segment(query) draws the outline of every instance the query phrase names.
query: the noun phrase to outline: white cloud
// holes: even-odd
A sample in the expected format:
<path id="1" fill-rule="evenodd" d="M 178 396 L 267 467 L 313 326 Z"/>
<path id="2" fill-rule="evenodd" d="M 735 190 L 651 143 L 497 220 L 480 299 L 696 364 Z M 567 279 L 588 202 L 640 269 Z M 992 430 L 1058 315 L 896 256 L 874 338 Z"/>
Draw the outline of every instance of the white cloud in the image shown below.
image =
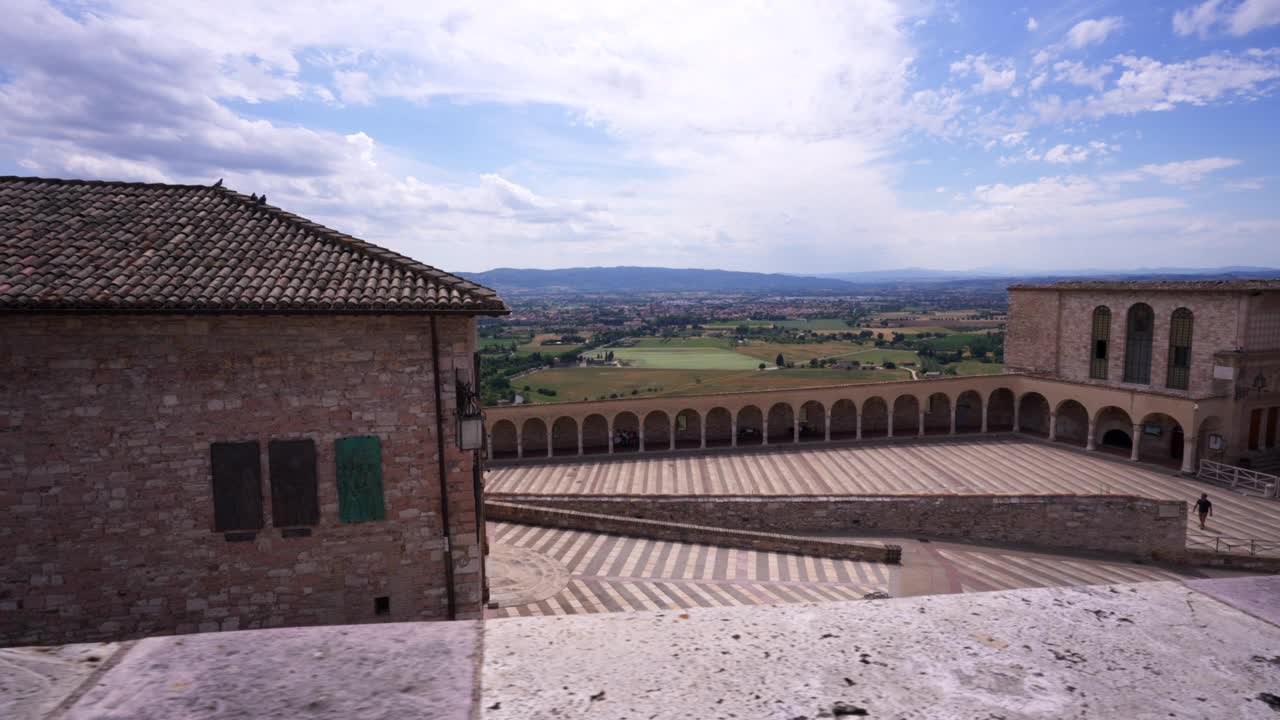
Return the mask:
<path id="1" fill-rule="evenodd" d="M 1218 157 L 1210 157 L 1201 159 L 1186 161 L 1144 165 L 1139 168 L 1141 172 L 1152 177 L 1166 184 L 1175 185 L 1193 185 L 1201 180 L 1208 174 L 1239 165 L 1241 161 L 1237 159 Z"/>
<path id="2" fill-rule="evenodd" d="M 1194 34 L 1202 38 L 1208 37 L 1216 27 L 1233 35 L 1243 36 L 1256 30 L 1280 24 L 1280 0 L 1245 0 L 1236 4 L 1228 4 L 1220 0 L 1207 0 L 1200 4 L 1177 12 L 1173 17 L 1173 27 L 1176 34 L 1183 36 Z"/>
<path id="3" fill-rule="evenodd" d="M 967 56 L 962 60 L 954 62 L 949 66 L 951 74 L 963 77 L 973 76 L 979 79 L 972 88 L 979 93 L 988 93 L 1000 90 L 1007 90 L 1013 85 L 1018 73 L 1009 59 L 990 58 L 984 54 Z"/>
<path id="4" fill-rule="evenodd" d="M 1080 49 L 1093 44 L 1104 42 L 1108 36 L 1122 28 L 1124 24 L 1122 18 L 1114 16 L 1104 17 L 1105 18 L 1085 20 L 1078 23 L 1069 30 L 1066 36 L 1066 41 L 1069 46 L 1075 49 Z"/>
<path id="5" fill-rule="evenodd" d="M 1035 17 L 1029 17 L 1026 24 L 1026 30 L 1033 32 L 1038 29 L 1039 25 Z"/>
<path id="6" fill-rule="evenodd" d="M 1262 190 L 1265 186 L 1265 178 L 1245 178 L 1240 180 L 1227 182 L 1224 186 L 1227 189 L 1233 191 L 1251 191 Z"/>
<path id="7" fill-rule="evenodd" d="M 1084 162 L 1091 157 L 1099 157 L 1109 155 L 1120 148 L 1102 141 L 1091 141 L 1085 145 L 1059 144 L 1045 151 L 1043 158 L 1045 162 L 1053 164 L 1072 164 Z"/>
<path id="8" fill-rule="evenodd" d="M 1103 89 L 1106 77 L 1113 71 L 1113 67 L 1109 65 L 1096 66 L 1091 68 L 1078 61 L 1061 61 L 1054 64 L 1055 80 L 1089 88 L 1099 91 Z"/>

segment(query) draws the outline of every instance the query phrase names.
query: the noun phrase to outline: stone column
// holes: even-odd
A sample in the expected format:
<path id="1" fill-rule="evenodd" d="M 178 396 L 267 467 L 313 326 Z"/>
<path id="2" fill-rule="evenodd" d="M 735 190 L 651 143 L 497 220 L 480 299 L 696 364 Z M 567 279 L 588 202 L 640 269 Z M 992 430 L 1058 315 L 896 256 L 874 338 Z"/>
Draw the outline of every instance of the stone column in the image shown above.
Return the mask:
<path id="1" fill-rule="evenodd" d="M 1181 471 L 1183 474 L 1194 475 L 1197 470 L 1196 454 L 1198 446 L 1197 436 L 1189 435 L 1184 435 L 1182 464 Z"/>
<path id="2" fill-rule="evenodd" d="M 736 418 L 736 414 L 731 416 L 731 447 L 735 448 L 738 447 L 738 440 Z"/>
<path id="3" fill-rule="evenodd" d="M 824 441 L 829 443 L 831 440 L 831 414 L 828 410 L 825 415 L 824 434 Z"/>
<path id="4" fill-rule="evenodd" d="M 1095 436 L 1095 430 L 1096 426 L 1094 420 L 1090 418 L 1087 429 L 1086 450 L 1089 451 L 1093 451 L 1096 449 Z"/>
<path id="5" fill-rule="evenodd" d="M 856 423 L 856 427 L 855 440 L 858 441 L 862 440 L 862 415 L 860 411 L 856 411 L 855 416 Z"/>
<path id="6" fill-rule="evenodd" d="M 546 440 L 547 444 L 546 453 L 546 457 L 549 458 L 553 457 L 553 451 L 554 447 L 553 438 L 554 438 L 552 425 L 547 425 L 547 429 Z"/>
<path id="7" fill-rule="evenodd" d="M 638 428 L 638 451 L 642 453 L 645 451 L 645 439 L 643 418 L 641 418 Z"/>
<path id="8" fill-rule="evenodd" d="M 1053 443 L 1056 439 L 1056 412 L 1050 412 L 1049 417 L 1049 421 L 1048 440 Z"/>
<path id="9" fill-rule="evenodd" d="M 523 459 L 523 433 L 522 428 L 517 429 L 517 459 Z"/>
<path id="10" fill-rule="evenodd" d="M 672 417 L 669 430 L 669 450 L 674 451 L 676 448 L 676 419 Z"/>
<path id="11" fill-rule="evenodd" d="M 700 449 L 706 449 L 706 416 L 700 414 Z"/>
<path id="12" fill-rule="evenodd" d="M 925 437 L 925 419 L 926 415 L 924 410 L 920 408 L 918 415 L 918 430 L 917 437 Z"/>
<path id="13" fill-rule="evenodd" d="M 793 416 L 793 444 L 799 443 L 800 439 L 800 422 L 798 416 Z"/>
<path id="14" fill-rule="evenodd" d="M 608 439 L 608 454 L 614 454 L 614 435 L 611 420 L 608 420 L 606 424 Z"/>
<path id="15" fill-rule="evenodd" d="M 1012 432 L 1020 432 L 1020 419 L 1019 404 L 1018 398 L 1015 397 L 1013 409 L 1013 417 Z"/>
<path id="16" fill-rule="evenodd" d="M 577 439 L 578 441 L 578 455 L 580 456 L 584 455 L 584 432 L 583 425 L 579 422 L 578 429 L 578 435 Z"/>
<path id="17" fill-rule="evenodd" d="M 892 407 L 890 407 L 887 416 L 887 431 L 886 438 L 893 438 L 894 422 L 894 415 Z"/>
<path id="18" fill-rule="evenodd" d="M 1132 424 L 1132 444 L 1130 460 L 1135 462 L 1139 460 L 1139 453 L 1141 438 L 1141 425 L 1137 424 Z"/>
<path id="19" fill-rule="evenodd" d="M 950 429 L 949 434 L 953 436 L 957 434 L 957 406 L 953 404 L 950 410 Z"/>
<path id="20" fill-rule="evenodd" d="M 988 432 L 988 412 L 989 408 L 984 405 L 982 412 L 981 425 L 980 432 L 984 434 Z"/>
<path id="21" fill-rule="evenodd" d="M 487 451 L 487 456 L 488 460 L 493 461 L 494 457 L 493 438 L 492 433 L 487 433 L 486 436 L 487 441 L 486 445 Z"/>

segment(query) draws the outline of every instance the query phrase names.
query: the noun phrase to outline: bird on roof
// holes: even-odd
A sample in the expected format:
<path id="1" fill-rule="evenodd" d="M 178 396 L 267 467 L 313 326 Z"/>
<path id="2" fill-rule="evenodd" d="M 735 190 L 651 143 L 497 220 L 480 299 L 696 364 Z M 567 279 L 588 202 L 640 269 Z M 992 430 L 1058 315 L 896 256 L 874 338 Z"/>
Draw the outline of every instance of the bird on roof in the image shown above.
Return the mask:
<path id="1" fill-rule="evenodd" d="M 219 178 L 217 182 L 213 184 L 212 188 L 213 187 L 217 188 L 218 187 L 222 187 L 223 182 L 223 178 Z"/>
<path id="2" fill-rule="evenodd" d="M 259 201 L 258 200 L 256 193 L 252 193 L 254 194 L 251 194 L 251 200 L 255 202 Z"/>
<path id="3" fill-rule="evenodd" d="M 265 193 L 261 196 L 260 196 L 258 200 L 259 204 L 265 204 L 266 202 L 266 197 Z"/>

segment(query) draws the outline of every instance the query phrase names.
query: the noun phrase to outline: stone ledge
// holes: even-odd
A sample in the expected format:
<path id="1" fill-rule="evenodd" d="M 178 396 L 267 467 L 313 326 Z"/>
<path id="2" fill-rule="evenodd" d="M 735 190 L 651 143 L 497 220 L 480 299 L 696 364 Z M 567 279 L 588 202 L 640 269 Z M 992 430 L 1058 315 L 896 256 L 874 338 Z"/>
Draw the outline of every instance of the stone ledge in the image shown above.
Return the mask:
<path id="1" fill-rule="evenodd" d="M 860 544 L 773 533 L 582 512 L 526 504 L 486 501 L 485 512 L 488 520 L 512 522 L 618 535 L 712 545 L 759 551 L 787 553 L 839 559 L 896 564 L 900 561 L 901 549 L 894 545 Z"/>

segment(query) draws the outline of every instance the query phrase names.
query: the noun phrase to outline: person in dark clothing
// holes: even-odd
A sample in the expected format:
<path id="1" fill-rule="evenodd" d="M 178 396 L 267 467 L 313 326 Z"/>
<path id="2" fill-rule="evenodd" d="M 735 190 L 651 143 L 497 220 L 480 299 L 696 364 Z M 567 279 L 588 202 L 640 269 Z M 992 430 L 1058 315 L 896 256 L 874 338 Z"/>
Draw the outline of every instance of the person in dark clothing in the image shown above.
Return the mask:
<path id="1" fill-rule="evenodd" d="M 1205 529 L 1205 524 L 1207 516 L 1212 516 L 1212 504 L 1209 500 L 1206 494 L 1202 494 L 1200 499 L 1195 504 L 1195 508 L 1198 514 L 1201 529 Z"/>

